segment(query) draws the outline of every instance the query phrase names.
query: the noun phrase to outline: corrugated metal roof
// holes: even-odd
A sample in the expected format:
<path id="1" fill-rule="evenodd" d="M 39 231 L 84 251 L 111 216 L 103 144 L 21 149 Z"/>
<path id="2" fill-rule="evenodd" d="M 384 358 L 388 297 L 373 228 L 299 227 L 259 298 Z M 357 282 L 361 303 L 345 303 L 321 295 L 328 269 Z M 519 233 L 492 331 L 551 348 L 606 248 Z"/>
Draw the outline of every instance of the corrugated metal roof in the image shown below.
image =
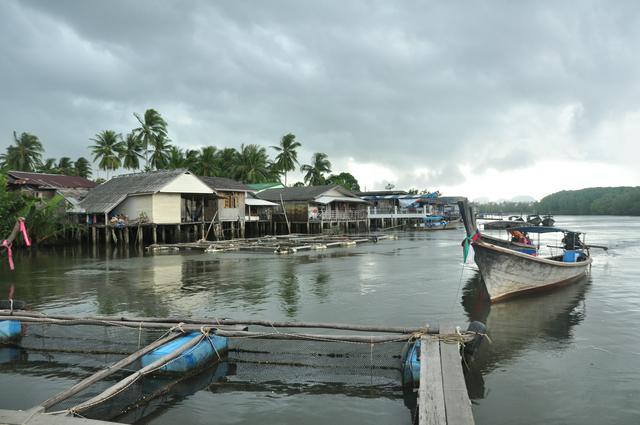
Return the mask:
<path id="1" fill-rule="evenodd" d="M 322 196 L 315 199 L 315 202 L 323 204 L 330 204 L 328 203 L 339 201 L 339 202 L 343 202 L 362 203 L 367 204 L 369 203 L 365 200 L 359 198 L 345 197 L 323 196 Z"/>
<path id="2" fill-rule="evenodd" d="M 275 202 L 280 202 L 282 196 L 282 201 L 310 201 L 333 189 L 337 190 L 345 196 L 357 198 L 356 195 L 339 185 L 325 185 L 321 186 L 311 186 L 289 187 L 264 190 L 255 195 L 259 198 L 269 200 Z"/>
<path id="3" fill-rule="evenodd" d="M 76 176 L 71 176 L 59 174 L 34 173 L 30 172 L 13 171 L 8 171 L 8 175 L 10 178 L 10 184 L 21 184 L 35 186 L 41 188 L 57 189 L 68 188 L 92 188 L 97 186 L 97 183 L 82 177 Z"/>
<path id="4" fill-rule="evenodd" d="M 175 170 L 162 170 L 145 173 L 130 174 L 117 176 L 91 190 L 84 199 L 80 202 L 79 206 L 87 213 L 104 213 L 110 211 L 128 196 L 138 194 L 153 193 L 157 192 L 172 181 L 178 176 L 189 172 L 183 169 Z"/>
<path id="5" fill-rule="evenodd" d="M 270 201 L 254 198 L 249 197 L 245 199 L 245 205 L 250 206 L 276 206 L 280 204 L 278 204 Z"/>
<path id="6" fill-rule="evenodd" d="M 218 177 L 200 176 L 199 178 L 212 189 L 218 191 L 254 191 L 249 187 L 242 183 L 232 179 L 222 177 Z"/>

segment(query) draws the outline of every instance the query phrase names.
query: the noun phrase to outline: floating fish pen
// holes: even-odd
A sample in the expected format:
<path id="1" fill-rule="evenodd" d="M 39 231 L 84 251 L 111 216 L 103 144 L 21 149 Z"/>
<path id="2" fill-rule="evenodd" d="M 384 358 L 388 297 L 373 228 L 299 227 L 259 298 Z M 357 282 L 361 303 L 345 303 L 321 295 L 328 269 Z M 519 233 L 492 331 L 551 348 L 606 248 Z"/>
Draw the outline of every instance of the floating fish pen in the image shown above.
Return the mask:
<path id="1" fill-rule="evenodd" d="M 339 235 L 331 236 L 325 235 L 311 236 L 299 234 L 280 236 L 271 236 L 247 239 L 235 239 L 215 242 L 203 240 L 191 243 L 167 244 L 153 244 L 147 247 L 147 250 L 156 252 L 163 251 L 200 250 L 209 253 L 240 251 L 248 251 L 281 254 L 291 254 L 303 251 L 322 250 L 330 248 L 354 246 L 365 243 L 377 243 L 378 241 L 395 239 L 396 235 L 380 234 L 352 235 Z"/>
<path id="2" fill-rule="evenodd" d="M 118 316 L 83 317 L 43 314 L 29 311 L 0 310 L 0 322 L 17 322 L 21 329 L 20 336 L 5 340 L 13 345 L 0 348 L 0 363 L 11 363 L 16 367 L 40 355 L 68 357 L 67 363 L 60 361 L 60 368 L 78 382 L 69 388 L 43 401 L 29 410 L 34 415 L 45 416 L 52 415 L 59 419 L 76 417 L 132 423 L 166 406 L 156 401 L 165 397 L 183 396 L 218 385 L 241 391 L 254 387 L 281 385 L 310 386 L 317 395 L 339 384 L 342 392 L 348 395 L 365 396 L 394 394 L 410 408 L 412 422 L 442 424 L 471 424 L 473 420 L 462 373 L 461 354 L 472 352 L 481 341 L 485 331 L 483 326 L 475 322 L 464 332 L 452 327 L 442 328 L 428 326 L 400 327 L 330 323 L 282 322 L 204 318 L 130 318 Z M 426 422 L 431 417 L 438 418 L 438 422 Z M 465 411 L 453 415 L 452 409 Z M 73 365 L 74 359 L 82 365 Z"/>

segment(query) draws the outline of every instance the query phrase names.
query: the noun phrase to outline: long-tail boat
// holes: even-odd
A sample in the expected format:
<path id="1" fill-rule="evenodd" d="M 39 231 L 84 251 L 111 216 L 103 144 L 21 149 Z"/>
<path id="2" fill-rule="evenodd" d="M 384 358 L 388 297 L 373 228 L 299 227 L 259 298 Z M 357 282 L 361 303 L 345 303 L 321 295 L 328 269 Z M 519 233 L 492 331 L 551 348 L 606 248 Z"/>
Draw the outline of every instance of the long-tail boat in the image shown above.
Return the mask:
<path id="1" fill-rule="evenodd" d="M 475 253 L 474 258 L 482 277 L 492 303 L 518 295 L 537 291 L 568 283 L 575 281 L 587 273 L 592 262 L 588 248 L 580 239 L 580 233 L 556 228 L 532 226 L 519 228 L 522 232 L 534 233 L 563 232 L 563 254 L 547 257 L 538 256 L 538 250 L 531 253 L 523 253 L 508 244 L 508 240 L 501 243 L 496 242 L 496 238 L 490 238 L 481 234 L 477 228 L 474 217 L 466 201 L 460 201 L 459 206 L 467 236 L 463 242 L 465 253 L 465 259 L 469 246 L 473 247 Z"/>

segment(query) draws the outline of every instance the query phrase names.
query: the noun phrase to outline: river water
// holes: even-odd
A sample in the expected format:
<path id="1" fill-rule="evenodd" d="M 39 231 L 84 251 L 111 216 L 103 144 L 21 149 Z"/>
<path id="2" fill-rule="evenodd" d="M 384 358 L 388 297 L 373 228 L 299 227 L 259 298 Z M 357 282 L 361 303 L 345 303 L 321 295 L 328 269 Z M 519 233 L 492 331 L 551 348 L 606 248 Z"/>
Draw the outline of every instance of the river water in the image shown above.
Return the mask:
<path id="1" fill-rule="evenodd" d="M 15 272 L 8 272 L 5 262 L 0 265 L 0 298 L 5 298 L 10 284 L 16 284 L 16 298 L 27 301 L 35 310 L 51 314 L 159 316 L 206 316 L 279 320 L 319 321 L 416 326 L 449 322 L 465 328 L 471 319 L 487 322 L 491 342 L 483 344 L 466 376 L 476 424 L 640 424 L 640 218 L 622 217 L 557 217 L 557 226 L 586 231 L 588 243 L 610 246 L 609 251 L 592 250 L 594 261 L 590 275 L 580 282 L 552 292 L 490 306 L 481 290 L 482 284 L 471 261 L 462 266 L 462 230 L 397 234 L 400 239 L 359 246 L 286 256 L 239 253 L 209 254 L 199 253 L 145 254 L 135 251 L 70 248 L 17 253 Z M 240 424 L 247 423 L 310 424 L 340 423 L 411 424 L 411 397 L 404 395 L 398 383 L 347 378 L 353 382 L 322 382 L 333 372 L 329 369 L 317 376 L 263 365 L 253 368 L 240 364 L 211 370 L 176 387 L 173 392 L 138 410 L 126 420 L 142 424 Z M 0 409 L 27 409 L 72 385 L 119 356 L 54 353 L 41 350 L 27 350 L 17 355 L 0 354 Z M 556 244 L 555 235 L 542 241 L 543 246 Z"/>

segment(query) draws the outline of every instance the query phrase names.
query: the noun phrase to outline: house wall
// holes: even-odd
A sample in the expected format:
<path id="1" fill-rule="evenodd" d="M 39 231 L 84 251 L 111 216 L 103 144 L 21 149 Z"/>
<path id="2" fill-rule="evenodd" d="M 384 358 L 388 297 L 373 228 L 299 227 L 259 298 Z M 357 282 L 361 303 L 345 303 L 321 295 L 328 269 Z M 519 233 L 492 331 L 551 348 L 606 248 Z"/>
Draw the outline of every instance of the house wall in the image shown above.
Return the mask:
<path id="1" fill-rule="evenodd" d="M 245 214 L 245 192 L 240 192 L 222 191 L 218 190 L 218 194 L 221 198 L 218 201 L 218 221 L 231 221 L 244 220 Z M 230 200 L 235 197 L 235 207 L 226 207 L 224 206 L 230 202 L 225 203 L 225 198 Z"/>
<path id="2" fill-rule="evenodd" d="M 145 213 L 151 223 L 153 220 L 152 195 L 147 195 L 131 196 L 127 198 L 113 210 L 110 216 L 124 214 L 130 220 L 136 220 L 139 216 L 141 212 Z"/>
<path id="3" fill-rule="evenodd" d="M 159 224 L 173 224 L 181 222 L 181 197 L 180 193 L 157 193 L 153 195 L 153 222 Z"/>
<path id="4" fill-rule="evenodd" d="M 160 190 L 159 192 L 166 193 L 206 193 L 210 194 L 215 192 L 212 189 L 195 176 L 191 174 L 182 174 L 174 179 Z"/>

